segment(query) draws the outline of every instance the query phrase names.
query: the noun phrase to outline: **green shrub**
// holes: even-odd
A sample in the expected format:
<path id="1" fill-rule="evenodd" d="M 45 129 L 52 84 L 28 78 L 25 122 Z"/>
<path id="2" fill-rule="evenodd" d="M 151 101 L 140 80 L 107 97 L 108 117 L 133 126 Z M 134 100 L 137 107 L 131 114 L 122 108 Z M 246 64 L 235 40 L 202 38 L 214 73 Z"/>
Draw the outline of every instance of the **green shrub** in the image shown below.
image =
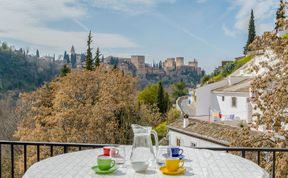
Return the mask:
<path id="1" fill-rule="evenodd" d="M 158 139 L 160 140 L 166 136 L 168 132 L 167 127 L 167 122 L 165 122 L 167 121 L 163 122 L 156 126 L 154 129 L 157 133 L 158 135 Z"/>
<path id="2" fill-rule="evenodd" d="M 175 108 L 171 108 L 168 112 L 167 115 L 166 120 L 168 124 L 173 122 L 180 118 L 181 113 L 180 112 L 179 110 Z"/>
<path id="3" fill-rule="evenodd" d="M 248 56 L 244 57 L 240 59 L 237 61 L 235 61 L 235 65 L 236 65 L 235 69 L 238 69 L 248 62 L 254 57 L 251 56 Z"/>
<path id="4" fill-rule="evenodd" d="M 223 75 L 222 77 L 222 73 L 219 74 L 213 77 L 208 80 L 208 83 L 213 83 L 218 81 L 222 79 Z"/>
<path id="5" fill-rule="evenodd" d="M 209 75 L 206 75 L 202 77 L 201 80 L 201 85 L 203 85 L 207 83 L 209 81 L 210 77 Z"/>
<path id="6" fill-rule="evenodd" d="M 281 38 L 285 39 L 288 39 L 288 33 L 287 33 Z"/>
<path id="7" fill-rule="evenodd" d="M 223 69 L 222 76 L 224 76 L 225 77 L 229 75 L 233 72 L 234 72 L 236 68 L 236 64 L 235 63 L 237 62 L 232 62 L 230 63 L 229 63 L 224 66 L 224 71 Z"/>
<path id="8" fill-rule="evenodd" d="M 254 57 L 252 56 L 247 56 L 233 62 L 231 62 L 225 65 L 222 72 L 220 73 L 214 71 L 213 74 L 218 74 L 211 77 L 212 78 L 207 77 L 203 77 L 202 81 L 202 85 L 206 83 L 208 83 L 208 84 L 216 82 L 220 80 L 224 77 L 226 77 L 233 73 L 234 72 L 248 62 Z M 205 83 L 203 82 L 204 80 L 205 82 Z"/>

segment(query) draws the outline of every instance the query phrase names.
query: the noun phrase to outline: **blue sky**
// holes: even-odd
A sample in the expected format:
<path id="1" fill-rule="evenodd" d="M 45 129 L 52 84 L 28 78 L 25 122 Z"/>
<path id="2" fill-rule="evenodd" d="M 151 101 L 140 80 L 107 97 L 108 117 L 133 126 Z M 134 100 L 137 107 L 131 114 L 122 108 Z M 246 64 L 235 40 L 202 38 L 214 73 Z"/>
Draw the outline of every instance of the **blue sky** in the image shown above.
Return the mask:
<path id="1" fill-rule="evenodd" d="M 0 30 L 0 40 L 5 41 L 18 47 L 29 48 L 30 53 L 35 53 L 36 49 L 40 50 L 41 55 L 63 54 L 64 50 L 69 50 L 73 44 L 78 52 L 85 52 L 88 32 L 91 28 L 94 38 L 94 47 L 99 46 L 105 56 L 112 55 L 126 57 L 137 54 L 145 55 L 147 63 L 152 63 L 153 60 L 158 61 L 169 57 L 184 56 L 186 62 L 196 57 L 202 67 L 209 72 L 219 65 L 221 61 L 242 55 L 242 50 L 247 38 L 247 27 L 252 7 L 255 12 L 257 34 L 272 30 L 274 26 L 275 13 L 279 0 L 48 0 L 0 0 L 1 21 Z"/>

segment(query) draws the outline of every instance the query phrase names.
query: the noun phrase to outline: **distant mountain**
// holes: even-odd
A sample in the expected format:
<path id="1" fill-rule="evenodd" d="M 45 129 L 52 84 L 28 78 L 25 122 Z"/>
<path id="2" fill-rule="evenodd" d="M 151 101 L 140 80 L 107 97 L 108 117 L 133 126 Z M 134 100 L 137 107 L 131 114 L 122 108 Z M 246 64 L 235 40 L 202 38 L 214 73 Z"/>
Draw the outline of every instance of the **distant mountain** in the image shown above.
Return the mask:
<path id="1" fill-rule="evenodd" d="M 22 50 L 14 51 L 9 48 L 3 48 L 3 44 L 0 48 L 0 92 L 5 92 L 9 90 L 30 91 L 35 89 L 43 84 L 44 82 L 49 81 L 55 77 L 59 72 L 61 66 L 56 62 L 35 57 L 35 56 L 26 55 Z"/>

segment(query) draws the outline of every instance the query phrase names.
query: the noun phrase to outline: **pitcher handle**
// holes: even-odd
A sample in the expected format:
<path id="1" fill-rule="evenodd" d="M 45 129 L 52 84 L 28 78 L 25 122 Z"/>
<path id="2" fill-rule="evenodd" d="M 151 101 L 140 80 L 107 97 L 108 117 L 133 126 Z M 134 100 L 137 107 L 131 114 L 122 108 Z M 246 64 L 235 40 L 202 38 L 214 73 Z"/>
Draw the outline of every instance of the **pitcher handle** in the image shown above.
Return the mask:
<path id="1" fill-rule="evenodd" d="M 151 130 L 151 133 L 154 137 L 155 141 L 156 151 L 155 156 L 159 155 L 158 154 L 158 146 L 159 148 L 158 136 L 157 132 L 155 130 Z"/>

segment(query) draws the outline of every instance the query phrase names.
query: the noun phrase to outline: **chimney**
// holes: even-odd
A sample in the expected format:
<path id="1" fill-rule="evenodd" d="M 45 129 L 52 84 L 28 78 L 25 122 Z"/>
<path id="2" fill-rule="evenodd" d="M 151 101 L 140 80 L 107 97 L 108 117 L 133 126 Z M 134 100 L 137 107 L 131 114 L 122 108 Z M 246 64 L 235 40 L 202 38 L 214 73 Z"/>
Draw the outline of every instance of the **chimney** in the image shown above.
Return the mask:
<path id="1" fill-rule="evenodd" d="M 232 84 L 232 80 L 230 75 L 228 78 L 228 85 L 231 86 Z"/>
<path id="2" fill-rule="evenodd" d="M 183 128 L 187 128 L 189 124 L 189 116 L 186 114 L 184 114 L 183 119 Z"/>

